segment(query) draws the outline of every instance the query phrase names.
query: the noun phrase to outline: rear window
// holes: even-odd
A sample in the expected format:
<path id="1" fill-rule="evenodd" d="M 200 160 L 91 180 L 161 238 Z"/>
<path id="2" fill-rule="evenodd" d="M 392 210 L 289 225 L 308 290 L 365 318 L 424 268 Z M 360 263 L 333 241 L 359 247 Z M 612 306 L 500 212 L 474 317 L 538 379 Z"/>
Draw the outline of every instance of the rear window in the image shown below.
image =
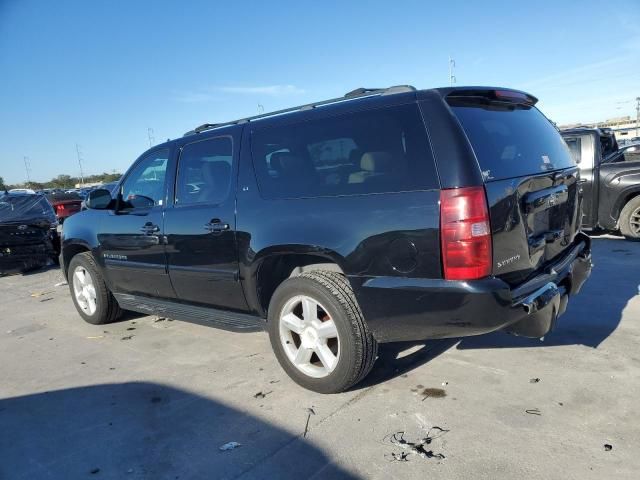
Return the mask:
<path id="1" fill-rule="evenodd" d="M 576 166 L 568 148 L 556 128 L 534 107 L 487 103 L 480 105 L 457 99 L 449 104 L 468 136 L 486 180 L 490 180 L 517 177 Z"/>
<path id="2" fill-rule="evenodd" d="M 252 133 L 252 154 L 260 191 L 265 198 L 294 198 L 424 190 L 437 188 L 438 184 L 425 130 L 416 103 L 319 119 L 283 126 L 263 128 Z"/>

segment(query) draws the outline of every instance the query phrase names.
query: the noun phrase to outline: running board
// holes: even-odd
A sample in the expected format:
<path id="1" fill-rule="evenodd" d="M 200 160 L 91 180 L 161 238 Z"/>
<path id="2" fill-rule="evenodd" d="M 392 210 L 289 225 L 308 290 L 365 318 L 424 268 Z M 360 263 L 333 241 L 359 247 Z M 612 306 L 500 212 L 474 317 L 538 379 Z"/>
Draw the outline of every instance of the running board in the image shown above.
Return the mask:
<path id="1" fill-rule="evenodd" d="M 232 312 L 208 307 L 197 306 L 142 296 L 114 293 L 115 298 L 122 309 L 148 314 L 153 314 L 179 320 L 215 327 L 229 331 L 242 332 L 248 332 L 263 331 L 265 327 L 265 321 L 259 317 L 243 313 Z"/>

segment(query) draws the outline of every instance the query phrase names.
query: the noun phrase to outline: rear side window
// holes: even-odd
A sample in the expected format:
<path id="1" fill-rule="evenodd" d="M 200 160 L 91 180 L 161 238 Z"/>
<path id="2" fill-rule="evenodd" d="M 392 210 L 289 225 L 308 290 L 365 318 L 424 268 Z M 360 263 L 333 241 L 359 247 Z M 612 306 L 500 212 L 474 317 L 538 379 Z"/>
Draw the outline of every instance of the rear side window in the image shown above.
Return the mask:
<path id="1" fill-rule="evenodd" d="M 253 132 L 251 142 L 254 165 L 261 194 L 266 198 L 295 198 L 425 190 L 439 188 L 424 126 L 416 104 L 412 104 L 348 114 L 288 125 L 261 129 Z"/>
<path id="2" fill-rule="evenodd" d="M 487 103 L 483 104 L 476 104 L 466 100 L 457 99 L 450 101 L 450 106 L 464 129 L 474 150 L 484 176 L 486 180 L 512 178 L 576 166 L 568 148 L 558 131 L 535 107 Z"/>
<path id="3" fill-rule="evenodd" d="M 229 194 L 232 174 L 232 141 L 230 137 L 220 137 L 191 143 L 183 147 L 180 156 L 176 186 L 176 205 L 184 205 L 204 203 L 209 204 L 218 204 L 226 200 Z"/>

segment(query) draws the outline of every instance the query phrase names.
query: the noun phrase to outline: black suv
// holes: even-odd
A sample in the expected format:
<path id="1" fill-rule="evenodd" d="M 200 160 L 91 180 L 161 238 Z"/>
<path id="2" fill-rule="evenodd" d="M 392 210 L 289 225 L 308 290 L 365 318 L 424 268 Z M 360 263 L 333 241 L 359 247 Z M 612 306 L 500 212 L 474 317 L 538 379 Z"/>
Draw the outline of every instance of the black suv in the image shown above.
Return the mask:
<path id="1" fill-rule="evenodd" d="M 114 321 L 122 308 L 244 331 L 267 327 L 276 357 L 288 374 L 301 386 L 323 393 L 343 391 L 366 377 L 376 359 L 378 343 L 474 335 L 505 329 L 520 335 L 543 337 L 565 310 L 569 296 L 578 292 L 591 270 L 589 237 L 580 232 L 581 198 L 578 169 L 556 128 L 534 106 L 536 98 L 522 92 L 501 88 L 469 87 L 422 90 L 404 86 L 381 89 L 357 89 L 344 97 L 222 124 L 207 124 L 145 152 L 124 175 L 114 195 L 104 189 L 92 192 L 87 200 L 87 210 L 70 218 L 64 225 L 62 263 L 78 312 L 88 322 L 98 324 Z"/>

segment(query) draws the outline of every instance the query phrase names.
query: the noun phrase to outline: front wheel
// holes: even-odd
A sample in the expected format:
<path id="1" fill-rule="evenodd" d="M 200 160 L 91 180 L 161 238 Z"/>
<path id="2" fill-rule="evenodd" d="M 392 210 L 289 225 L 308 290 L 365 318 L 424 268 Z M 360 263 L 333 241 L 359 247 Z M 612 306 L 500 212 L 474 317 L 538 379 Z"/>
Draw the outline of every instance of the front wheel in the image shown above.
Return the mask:
<path id="1" fill-rule="evenodd" d="M 88 251 L 76 255 L 70 261 L 68 273 L 68 282 L 72 298 L 78 312 L 86 322 L 96 325 L 110 323 L 117 320 L 121 312 L 120 308 L 116 300 L 107 287 L 98 269 L 92 256 Z"/>
<path id="2" fill-rule="evenodd" d="M 339 393 L 362 380 L 371 370 L 377 356 L 377 343 L 368 330 L 350 285 L 344 276 L 335 272 L 315 271 L 287 279 L 275 291 L 269 306 L 268 326 L 271 345 L 281 366 L 294 381 L 307 389 L 321 393 Z"/>
<path id="3" fill-rule="evenodd" d="M 640 241 L 640 196 L 636 196 L 629 201 L 624 207 L 621 212 L 619 221 L 620 231 L 628 240 Z"/>

